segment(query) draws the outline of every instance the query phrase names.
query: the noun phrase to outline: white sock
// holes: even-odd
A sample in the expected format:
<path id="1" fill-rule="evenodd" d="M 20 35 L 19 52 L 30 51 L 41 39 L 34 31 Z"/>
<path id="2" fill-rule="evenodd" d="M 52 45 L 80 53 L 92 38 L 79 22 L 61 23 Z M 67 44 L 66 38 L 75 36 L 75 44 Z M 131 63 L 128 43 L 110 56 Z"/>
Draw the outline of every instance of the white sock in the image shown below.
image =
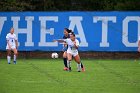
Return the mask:
<path id="1" fill-rule="evenodd" d="M 14 61 L 16 61 L 16 55 L 14 55 Z"/>
<path id="2" fill-rule="evenodd" d="M 71 62 L 67 60 L 67 65 L 69 69 L 71 66 Z"/>
<path id="3" fill-rule="evenodd" d="M 77 64 L 78 71 L 81 71 L 81 63 L 79 64 Z"/>
<path id="4" fill-rule="evenodd" d="M 7 56 L 7 60 L 9 64 L 11 60 L 11 56 Z"/>

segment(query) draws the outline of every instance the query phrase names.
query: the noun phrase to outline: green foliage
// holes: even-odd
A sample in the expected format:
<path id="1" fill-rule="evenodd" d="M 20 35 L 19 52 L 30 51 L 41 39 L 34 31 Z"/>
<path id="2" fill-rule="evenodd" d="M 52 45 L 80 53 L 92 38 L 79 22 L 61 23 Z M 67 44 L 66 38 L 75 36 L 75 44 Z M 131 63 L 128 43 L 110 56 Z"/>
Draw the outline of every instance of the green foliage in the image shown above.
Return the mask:
<path id="1" fill-rule="evenodd" d="M 117 11 L 115 10 L 121 11 L 140 10 L 140 0 L 1 0 L 0 5 L 0 11 Z"/>
<path id="2" fill-rule="evenodd" d="M 0 11 L 30 11 L 34 10 L 34 8 L 31 4 L 24 1 L 21 2 L 17 0 L 2 0 L 0 3 Z"/>

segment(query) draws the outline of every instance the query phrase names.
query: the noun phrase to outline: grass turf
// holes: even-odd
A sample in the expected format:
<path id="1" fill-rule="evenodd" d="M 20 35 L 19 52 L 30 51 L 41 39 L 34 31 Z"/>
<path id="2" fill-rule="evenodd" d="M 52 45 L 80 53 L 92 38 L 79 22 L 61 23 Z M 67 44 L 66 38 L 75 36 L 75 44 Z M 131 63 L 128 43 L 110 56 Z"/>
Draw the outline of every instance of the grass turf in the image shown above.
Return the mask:
<path id="1" fill-rule="evenodd" d="M 77 72 L 76 65 L 76 64 L 73 60 L 72 64 L 72 72 L 69 72 L 63 71 L 63 66 L 62 59 L 18 59 L 18 62 L 15 66 L 12 62 L 12 64 L 7 64 L 6 59 L 0 59 L 0 93 L 139 93 L 140 91 L 140 62 L 135 60 L 103 60 L 83 59 L 82 61 L 86 68 L 86 72 Z"/>

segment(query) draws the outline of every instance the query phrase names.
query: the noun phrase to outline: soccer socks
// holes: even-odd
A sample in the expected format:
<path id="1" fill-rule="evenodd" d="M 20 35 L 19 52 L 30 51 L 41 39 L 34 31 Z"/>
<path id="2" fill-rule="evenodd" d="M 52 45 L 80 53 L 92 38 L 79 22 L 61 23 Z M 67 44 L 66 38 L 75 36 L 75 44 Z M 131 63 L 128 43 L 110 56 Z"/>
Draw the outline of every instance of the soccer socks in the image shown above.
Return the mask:
<path id="1" fill-rule="evenodd" d="M 66 66 L 67 68 L 67 58 L 63 58 L 65 68 Z"/>
<path id="2" fill-rule="evenodd" d="M 14 55 L 14 61 L 16 61 L 16 55 Z"/>
<path id="3" fill-rule="evenodd" d="M 8 65 L 9 63 L 10 65 L 11 57 L 12 56 L 7 56 Z"/>
<path id="4" fill-rule="evenodd" d="M 16 63 L 16 55 L 14 55 L 14 61 L 13 61 L 15 65 Z"/>
<path id="5" fill-rule="evenodd" d="M 11 58 L 11 56 L 7 56 L 7 60 L 8 64 L 10 64 Z M 14 60 L 13 61 L 15 65 L 16 63 L 16 55 L 14 55 Z"/>
<path id="6" fill-rule="evenodd" d="M 67 59 L 67 66 L 69 70 L 70 72 L 71 70 L 71 61 L 68 61 Z"/>
<path id="7" fill-rule="evenodd" d="M 79 64 L 77 64 L 78 72 L 82 71 L 81 70 L 81 63 Z"/>
<path id="8" fill-rule="evenodd" d="M 82 63 L 78 63 L 80 64 L 77 64 L 77 71 L 80 72 L 81 72 L 81 67 L 83 72 L 84 71 L 85 71 L 84 67 Z M 69 69 L 70 72 L 71 70 L 71 61 L 68 61 L 67 59 L 67 66 Z"/>
<path id="9" fill-rule="evenodd" d="M 82 72 L 85 72 L 85 68 L 83 64 L 82 63 L 81 61 L 81 66 Z"/>
<path id="10" fill-rule="evenodd" d="M 81 68 L 83 68 L 84 67 L 82 63 L 81 64 Z"/>

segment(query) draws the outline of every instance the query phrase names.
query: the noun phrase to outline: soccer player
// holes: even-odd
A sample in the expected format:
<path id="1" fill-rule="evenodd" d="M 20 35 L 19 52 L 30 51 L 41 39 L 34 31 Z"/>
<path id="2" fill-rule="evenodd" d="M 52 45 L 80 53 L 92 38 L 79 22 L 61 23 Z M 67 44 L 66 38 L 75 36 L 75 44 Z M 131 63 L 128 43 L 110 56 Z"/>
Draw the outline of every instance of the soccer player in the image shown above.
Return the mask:
<path id="1" fill-rule="evenodd" d="M 78 70 L 76 71 L 80 72 L 81 70 L 81 62 L 80 57 L 78 53 L 79 42 L 76 38 L 74 33 L 73 32 L 70 34 L 70 38 L 69 39 L 65 39 L 61 40 L 63 39 L 55 40 L 54 41 L 62 42 L 66 42 L 68 46 L 67 53 L 67 62 L 68 70 L 71 71 L 71 61 L 73 56 L 74 59 L 76 63 L 77 61 L 77 64 Z M 82 71 L 85 71 L 85 69 L 82 69 Z"/>
<path id="2" fill-rule="evenodd" d="M 15 52 L 14 53 L 14 61 L 13 61 L 15 65 L 16 63 L 17 54 L 18 52 L 17 51 L 18 43 L 16 35 L 14 33 L 14 28 L 11 28 L 10 30 L 10 34 L 9 32 L 6 37 L 7 43 L 6 49 L 7 51 L 7 58 L 8 64 L 10 64 L 11 58 L 11 51 Z"/>
<path id="3" fill-rule="evenodd" d="M 67 63 L 67 52 L 66 52 L 68 47 L 66 43 L 64 43 L 63 51 L 63 55 L 64 67 L 65 65 L 64 70 L 68 70 Z M 70 38 L 70 34 L 69 33 L 73 32 L 67 28 L 64 28 L 64 34 L 63 39 L 67 39 Z"/>

